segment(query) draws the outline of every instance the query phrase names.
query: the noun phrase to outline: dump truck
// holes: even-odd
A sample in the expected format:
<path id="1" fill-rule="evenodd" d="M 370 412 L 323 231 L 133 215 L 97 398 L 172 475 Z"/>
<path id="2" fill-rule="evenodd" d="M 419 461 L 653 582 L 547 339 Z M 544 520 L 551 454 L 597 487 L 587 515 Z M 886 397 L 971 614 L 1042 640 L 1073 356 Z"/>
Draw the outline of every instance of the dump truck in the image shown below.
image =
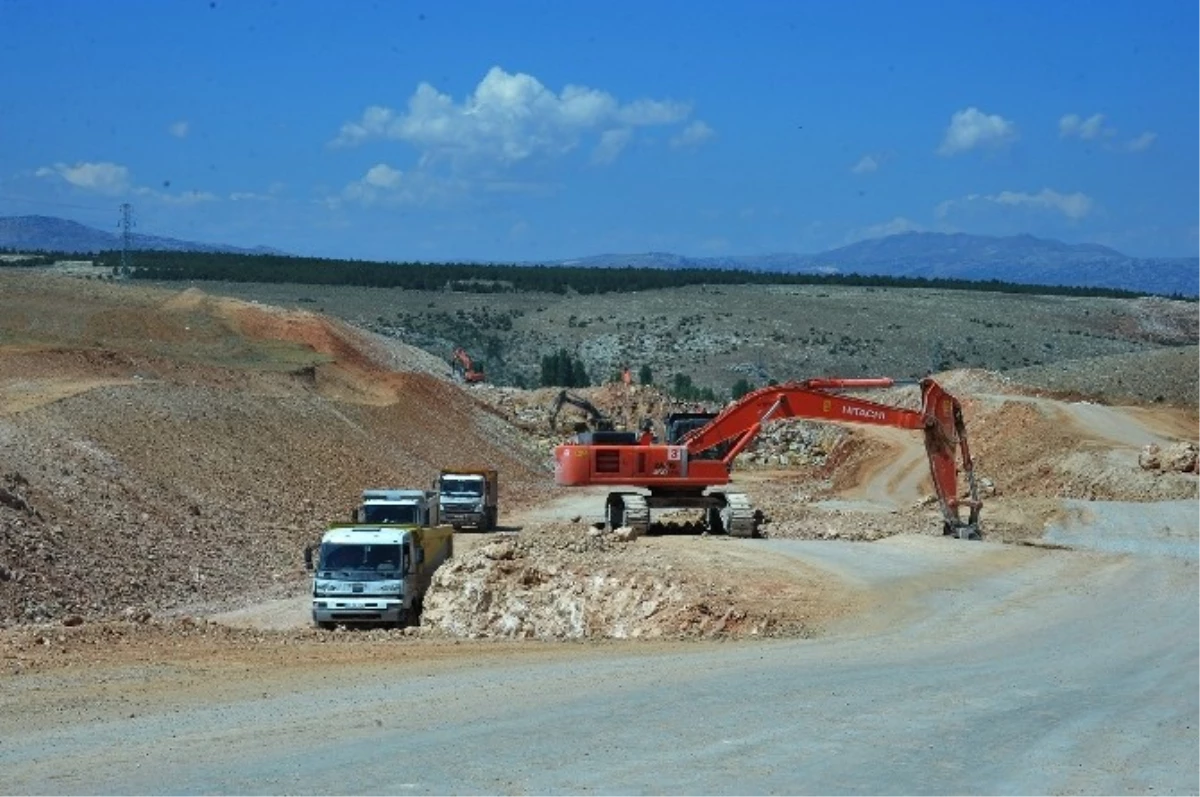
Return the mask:
<path id="1" fill-rule="evenodd" d="M 438 501 L 436 492 L 414 489 L 375 488 L 363 491 L 360 504 L 351 512 L 350 521 L 354 523 L 379 524 L 379 523 L 424 526 L 438 526 Z"/>
<path id="2" fill-rule="evenodd" d="M 305 568 L 312 572 L 312 620 L 320 628 L 332 628 L 339 624 L 380 624 L 403 626 L 417 621 L 435 570 L 453 555 L 453 530 L 446 526 L 424 527 L 415 525 L 350 523 L 329 525 L 318 546 L 309 546 L 304 550 Z"/>
<path id="3" fill-rule="evenodd" d="M 438 493 L 438 509 L 442 522 L 452 525 L 456 530 L 468 526 L 485 531 L 493 530 L 497 525 L 498 503 L 498 471 L 488 468 L 442 469 L 433 487 Z"/>

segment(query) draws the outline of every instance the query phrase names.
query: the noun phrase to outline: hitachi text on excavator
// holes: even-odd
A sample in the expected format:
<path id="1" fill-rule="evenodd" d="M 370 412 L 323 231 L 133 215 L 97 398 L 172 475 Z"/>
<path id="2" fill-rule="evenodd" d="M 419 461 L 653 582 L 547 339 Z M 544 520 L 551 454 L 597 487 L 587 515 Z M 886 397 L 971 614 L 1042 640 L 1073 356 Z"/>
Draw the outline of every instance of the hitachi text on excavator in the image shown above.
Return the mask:
<path id="1" fill-rule="evenodd" d="M 743 493 L 723 489 L 730 482 L 733 462 L 769 421 L 791 418 L 895 427 L 922 432 L 935 490 L 943 518 L 943 533 L 963 539 L 980 539 L 980 502 L 960 402 L 929 377 L 918 381 L 885 378 L 829 379 L 794 382 L 759 388 L 717 413 L 677 413 L 667 417 L 665 442 L 650 442 L 633 432 L 604 429 L 577 432 L 569 441 L 555 447 L 555 481 L 564 486 L 606 485 L 615 488 L 606 499 L 605 523 L 611 528 L 630 525 L 645 533 L 649 526 L 651 509 L 703 509 L 708 532 L 743 537 L 759 536 L 762 518 Z M 836 392 L 891 388 L 906 385 L 919 385 L 922 407 L 917 410 L 883 404 Z M 959 498 L 959 471 L 966 480 L 966 498 Z"/>

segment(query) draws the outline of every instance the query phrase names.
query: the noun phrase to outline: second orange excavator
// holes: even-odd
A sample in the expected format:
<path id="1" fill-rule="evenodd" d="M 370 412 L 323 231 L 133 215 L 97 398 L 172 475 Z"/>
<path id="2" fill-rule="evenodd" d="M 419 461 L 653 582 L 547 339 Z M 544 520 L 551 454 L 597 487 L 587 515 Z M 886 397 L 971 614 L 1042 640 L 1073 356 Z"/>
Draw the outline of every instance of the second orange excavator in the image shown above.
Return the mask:
<path id="1" fill-rule="evenodd" d="M 454 349 L 451 364 L 454 372 L 459 378 L 468 383 L 483 383 L 486 379 L 482 366 L 477 368 L 465 350 L 460 346 Z"/>
<path id="2" fill-rule="evenodd" d="M 666 418 L 666 441 L 653 442 L 632 432 L 606 430 L 582 431 L 555 448 L 555 481 L 564 486 L 606 485 L 617 488 L 607 496 L 605 517 L 608 527 L 631 526 L 646 532 L 652 509 L 702 509 L 708 531 L 743 537 L 758 536 L 762 517 L 743 493 L 727 490 L 734 460 L 769 421 L 791 418 L 895 427 L 922 432 L 931 474 L 943 518 L 943 533 L 965 539 L 980 539 L 979 515 L 981 510 L 960 402 L 929 377 L 918 381 L 883 378 L 817 379 L 763 387 L 744 396 L 718 413 L 677 413 Z M 836 392 L 890 388 L 905 385 L 919 385 L 921 409 L 917 410 L 883 404 Z M 967 497 L 959 498 L 960 456 Z"/>

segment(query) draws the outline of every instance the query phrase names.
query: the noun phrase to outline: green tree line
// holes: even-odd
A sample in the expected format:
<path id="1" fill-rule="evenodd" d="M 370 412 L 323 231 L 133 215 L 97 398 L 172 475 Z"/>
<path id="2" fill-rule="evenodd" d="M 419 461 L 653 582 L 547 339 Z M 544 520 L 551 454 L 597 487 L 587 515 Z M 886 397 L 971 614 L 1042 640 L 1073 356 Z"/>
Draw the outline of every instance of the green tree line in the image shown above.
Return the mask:
<path id="1" fill-rule="evenodd" d="M 994 280 L 979 281 L 960 279 L 848 274 L 796 274 L 715 269 L 606 268 L 459 263 L 384 262 L 271 255 L 138 250 L 131 277 L 159 281 L 216 281 L 360 286 L 420 290 L 448 290 L 477 293 L 532 292 L 595 294 L 642 291 L 696 285 L 770 284 L 967 290 L 1002 293 L 1117 298 L 1134 298 L 1151 294 L 1110 288 L 1031 285 Z M 111 267 L 119 264 L 119 251 L 100 253 L 99 264 Z"/>

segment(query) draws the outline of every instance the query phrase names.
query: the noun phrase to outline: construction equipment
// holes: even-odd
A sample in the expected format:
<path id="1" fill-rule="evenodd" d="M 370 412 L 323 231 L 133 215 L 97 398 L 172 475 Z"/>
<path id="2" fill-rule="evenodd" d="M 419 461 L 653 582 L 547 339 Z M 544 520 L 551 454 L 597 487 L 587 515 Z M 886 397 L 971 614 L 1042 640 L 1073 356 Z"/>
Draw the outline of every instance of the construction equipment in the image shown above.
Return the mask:
<path id="1" fill-rule="evenodd" d="M 707 531 L 742 537 L 757 536 L 762 518 L 743 493 L 710 489 L 728 484 L 734 461 L 768 421 L 792 418 L 886 426 L 922 431 L 934 485 L 943 516 L 943 533 L 965 539 L 978 539 L 980 506 L 960 403 L 929 377 L 918 382 L 886 378 L 816 379 L 770 386 L 753 391 L 718 413 L 678 413 L 667 418 L 665 443 L 639 442 L 635 432 L 581 431 L 555 449 L 555 483 L 568 486 L 602 485 L 636 488 L 611 492 L 606 499 L 606 526 L 631 526 L 645 533 L 649 525 L 651 509 L 679 508 L 704 510 Z M 882 404 L 834 392 L 840 390 L 866 390 L 906 385 L 920 385 L 921 410 L 914 410 Z M 959 500 L 957 453 L 969 487 L 969 498 Z M 969 511 L 965 521 L 959 514 L 964 507 Z"/>
<path id="2" fill-rule="evenodd" d="M 465 350 L 460 346 L 454 349 L 451 364 L 456 376 L 467 383 L 477 383 L 485 381 L 486 377 L 481 365 L 477 370 L 472 360 Z"/>
<path id="3" fill-rule="evenodd" d="M 490 468 L 459 468 L 455 469 L 443 469 L 434 483 L 439 506 L 440 517 L 456 530 L 470 525 L 482 531 L 490 531 L 496 527 L 498 510 L 498 471 Z"/>
<path id="4" fill-rule="evenodd" d="M 564 404 L 570 404 L 584 411 L 587 415 L 587 422 L 581 422 L 576 424 L 575 432 L 586 431 L 589 427 L 593 430 L 599 432 L 611 432 L 615 427 L 614 422 L 600 410 L 585 398 L 571 393 L 564 389 L 556 397 L 551 406 L 550 419 L 550 426 L 553 431 L 557 429 L 556 423 L 558 415 Z"/>
<path id="5" fill-rule="evenodd" d="M 435 570 L 453 554 L 453 530 L 448 526 L 422 527 L 404 524 L 333 524 L 326 530 L 318 547 L 315 562 L 313 545 L 303 550 L 306 569 L 312 571 L 312 619 L 318 627 L 331 628 L 338 624 L 382 623 L 392 625 L 405 625 L 418 616 Z"/>

